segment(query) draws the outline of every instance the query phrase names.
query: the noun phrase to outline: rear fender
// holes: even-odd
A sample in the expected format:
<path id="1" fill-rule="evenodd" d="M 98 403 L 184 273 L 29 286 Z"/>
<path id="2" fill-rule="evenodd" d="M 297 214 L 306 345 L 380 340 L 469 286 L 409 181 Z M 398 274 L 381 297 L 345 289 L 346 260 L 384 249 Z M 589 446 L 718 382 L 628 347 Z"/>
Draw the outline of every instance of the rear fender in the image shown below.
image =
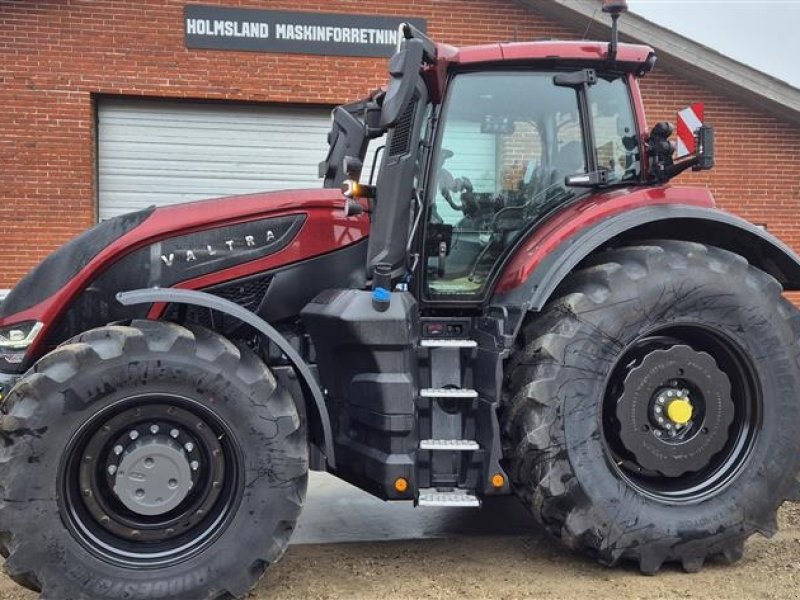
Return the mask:
<path id="1" fill-rule="evenodd" d="M 648 239 L 672 239 L 704 243 L 725 249 L 745 257 L 751 264 L 775 277 L 786 290 L 800 290 L 800 258 L 784 243 L 766 231 L 742 219 L 718 209 L 686 205 L 666 204 L 639 208 L 617 214 L 588 226 L 563 241 L 534 266 L 521 284 L 496 294 L 493 304 L 522 307 L 524 311 L 540 311 L 552 296 L 562 281 L 586 258 L 601 247 L 625 244 Z"/>
<path id="2" fill-rule="evenodd" d="M 254 328 L 276 345 L 291 363 L 304 389 L 306 415 L 315 415 L 322 430 L 324 450 L 327 464 L 335 470 L 335 460 L 331 425 L 322 390 L 306 362 L 289 342 L 274 328 L 259 316 L 232 302 L 208 293 L 191 290 L 153 288 L 121 292 L 116 295 L 117 301 L 126 306 L 141 304 L 170 303 L 193 305 L 225 313 Z"/>

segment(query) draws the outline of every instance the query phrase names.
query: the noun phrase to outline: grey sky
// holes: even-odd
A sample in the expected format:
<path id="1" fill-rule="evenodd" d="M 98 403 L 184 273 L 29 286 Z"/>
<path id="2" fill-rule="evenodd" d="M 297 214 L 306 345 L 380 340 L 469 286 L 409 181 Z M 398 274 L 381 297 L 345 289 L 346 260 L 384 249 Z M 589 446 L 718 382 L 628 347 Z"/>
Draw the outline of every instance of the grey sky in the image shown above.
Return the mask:
<path id="1" fill-rule="evenodd" d="M 643 17 L 697 41 L 726 55 L 786 81 L 800 89 L 800 0 L 629 0 L 630 9 Z"/>

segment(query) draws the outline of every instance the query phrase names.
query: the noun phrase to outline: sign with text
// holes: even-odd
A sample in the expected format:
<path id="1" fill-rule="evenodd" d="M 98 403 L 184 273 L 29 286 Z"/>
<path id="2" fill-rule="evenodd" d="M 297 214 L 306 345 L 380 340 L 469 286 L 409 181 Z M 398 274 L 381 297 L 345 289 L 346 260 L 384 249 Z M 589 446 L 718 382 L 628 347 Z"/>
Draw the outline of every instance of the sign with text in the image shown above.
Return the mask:
<path id="1" fill-rule="evenodd" d="M 394 53 L 398 38 L 398 29 L 401 23 L 409 22 L 422 31 L 426 31 L 426 21 L 422 19 L 369 15 L 360 15 L 305 12 L 293 12 L 232 8 L 200 5 L 186 5 L 184 14 L 186 47 L 190 48 L 327 55 L 377 57 L 389 57 Z"/>

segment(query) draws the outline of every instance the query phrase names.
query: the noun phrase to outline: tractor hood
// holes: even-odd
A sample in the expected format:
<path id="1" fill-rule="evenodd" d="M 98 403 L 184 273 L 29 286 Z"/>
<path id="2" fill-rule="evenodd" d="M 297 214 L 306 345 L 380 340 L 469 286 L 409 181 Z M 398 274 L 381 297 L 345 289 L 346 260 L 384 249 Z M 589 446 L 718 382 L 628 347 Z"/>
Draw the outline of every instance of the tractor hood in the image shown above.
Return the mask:
<path id="1" fill-rule="evenodd" d="M 105 221 L 74 238 L 44 260 L 19 282 L 0 306 L 0 370 L 4 369 L 2 353 L 12 346 L 11 361 L 19 361 L 23 352 L 46 339 L 49 345 L 60 343 L 73 327 L 64 325 L 63 315 L 86 324 L 87 315 L 74 314 L 77 308 L 91 312 L 93 321 L 103 324 L 124 318 L 115 299 L 116 292 L 147 287 L 203 288 L 308 259 L 354 244 L 367 236 L 369 225 L 367 215 L 347 216 L 344 210 L 344 197 L 339 190 L 315 189 L 272 192 L 222 198 L 142 210 Z M 56 321 L 63 332 L 52 331 Z"/>

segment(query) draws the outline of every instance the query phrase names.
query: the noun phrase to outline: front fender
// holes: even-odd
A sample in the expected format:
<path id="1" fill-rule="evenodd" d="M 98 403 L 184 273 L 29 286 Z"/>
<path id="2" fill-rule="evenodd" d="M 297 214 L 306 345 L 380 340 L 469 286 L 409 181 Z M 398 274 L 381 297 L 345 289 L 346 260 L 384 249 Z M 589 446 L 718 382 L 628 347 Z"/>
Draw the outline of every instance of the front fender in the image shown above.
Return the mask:
<path id="1" fill-rule="evenodd" d="M 251 326 L 273 342 L 289 360 L 313 401 L 313 405 L 324 435 L 324 450 L 327 463 L 331 468 L 335 468 L 335 459 L 331 425 L 322 390 L 305 361 L 289 342 L 275 329 L 268 323 L 257 315 L 233 302 L 208 293 L 191 290 L 151 288 L 118 293 L 116 297 L 119 302 L 126 306 L 141 304 L 170 303 L 194 305 L 225 313 Z"/>
<path id="2" fill-rule="evenodd" d="M 590 225 L 564 240 L 527 271 L 524 278 L 518 278 L 515 285 L 501 286 L 494 299 L 494 304 L 520 306 L 529 311 L 540 311 L 566 276 L 594 251 L 606 245 L 625 244 L 648 239 L 672 239 L 697 242 L 716 246 L 744 256 L 751 264 L 775 277 L 786 290 L 800 290 L 800 257 L 784 243 L 766 231 L 738 217 L 715 208 L 676 204 L 665 204 L 638 208 L 617 214 Z"/>

